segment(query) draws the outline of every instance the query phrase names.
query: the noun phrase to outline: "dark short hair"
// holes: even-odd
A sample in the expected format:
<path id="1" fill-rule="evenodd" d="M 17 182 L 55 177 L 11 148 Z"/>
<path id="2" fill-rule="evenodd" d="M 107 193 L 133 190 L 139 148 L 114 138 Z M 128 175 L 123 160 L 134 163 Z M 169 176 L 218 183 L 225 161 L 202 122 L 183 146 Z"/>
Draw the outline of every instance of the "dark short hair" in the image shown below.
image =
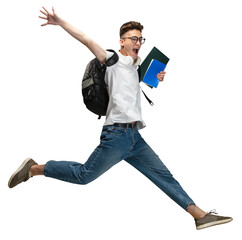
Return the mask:
<path id="1" fill-rule="evenodd" d="M 139 22 L 131 21 L 126 23 L 125 23 L 121 26 L 120 31 L 120 38 L 127 32 L 134 29 L 139 30 L 141 33 L 143 29 L 143 24 L 142 26 Z"/>

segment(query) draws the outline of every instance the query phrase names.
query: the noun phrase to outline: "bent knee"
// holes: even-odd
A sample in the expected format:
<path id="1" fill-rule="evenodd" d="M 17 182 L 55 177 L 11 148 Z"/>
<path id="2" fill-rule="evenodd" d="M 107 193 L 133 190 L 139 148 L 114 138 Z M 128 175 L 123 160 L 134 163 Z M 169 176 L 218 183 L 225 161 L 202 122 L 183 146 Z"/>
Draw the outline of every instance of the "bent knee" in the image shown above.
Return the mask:
<path id="1" fill-rule="evenodd" d="M 91 179 L 88 175 L 84 176 L 80 176 L 77 178 L 77 182 L 75 183 L 82 185 L 86 185 L 93 181 L 95 179 Z"/>

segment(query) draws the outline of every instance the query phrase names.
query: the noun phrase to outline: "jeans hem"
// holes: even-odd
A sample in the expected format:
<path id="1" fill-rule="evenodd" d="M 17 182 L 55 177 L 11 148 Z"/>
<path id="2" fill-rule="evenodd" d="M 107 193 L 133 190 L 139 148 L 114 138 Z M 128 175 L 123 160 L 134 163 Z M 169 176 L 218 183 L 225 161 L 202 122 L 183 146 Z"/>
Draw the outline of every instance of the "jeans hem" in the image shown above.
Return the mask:
<path id="1" fill-rule="evenodd" d="M 197 205 L 193 202 L 189 203 L 188 203 L 184 209 L 184 210 L 188 212 L 187 208 L 191 205 Z"/>
<path id="2" fill-rule="evenodd" d="M 48 174 L 48 165 L 49 161 L 45 164 L 44 171 L 44 175 L 45 177 L 49 177 Z"/>

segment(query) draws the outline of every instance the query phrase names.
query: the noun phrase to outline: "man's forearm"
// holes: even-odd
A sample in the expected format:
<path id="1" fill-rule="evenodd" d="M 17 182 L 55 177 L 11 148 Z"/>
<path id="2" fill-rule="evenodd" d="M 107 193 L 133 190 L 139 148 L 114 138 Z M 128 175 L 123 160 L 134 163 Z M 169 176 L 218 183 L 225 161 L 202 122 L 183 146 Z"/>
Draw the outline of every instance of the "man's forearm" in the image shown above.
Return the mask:
<path id="1" fill-rule="evenodd" d="M 60 26 L 73 37 L 79 41 L 87 47 L 88 47 L 90 51 L 94 54 L 101 63 L 104 63 L 106 60 L 106 51 L 102 48 L 95 42 L 84 33 L 80 30 L 70 24 L 64 20 L 63 19 L 59 19 L 59 26 Z"/>

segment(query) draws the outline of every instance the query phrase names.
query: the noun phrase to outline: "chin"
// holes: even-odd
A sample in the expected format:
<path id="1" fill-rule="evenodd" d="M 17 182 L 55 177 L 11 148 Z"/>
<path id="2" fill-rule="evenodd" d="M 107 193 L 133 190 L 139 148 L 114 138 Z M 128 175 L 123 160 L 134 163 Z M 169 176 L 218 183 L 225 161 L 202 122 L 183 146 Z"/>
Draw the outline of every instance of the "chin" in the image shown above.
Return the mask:
<path id="1" fill-rule="evenodd" d="M 138 59 L 138 55 L 134 55 L 136 56 L 130 56 L 135 60 L 137 60 Z"/>

